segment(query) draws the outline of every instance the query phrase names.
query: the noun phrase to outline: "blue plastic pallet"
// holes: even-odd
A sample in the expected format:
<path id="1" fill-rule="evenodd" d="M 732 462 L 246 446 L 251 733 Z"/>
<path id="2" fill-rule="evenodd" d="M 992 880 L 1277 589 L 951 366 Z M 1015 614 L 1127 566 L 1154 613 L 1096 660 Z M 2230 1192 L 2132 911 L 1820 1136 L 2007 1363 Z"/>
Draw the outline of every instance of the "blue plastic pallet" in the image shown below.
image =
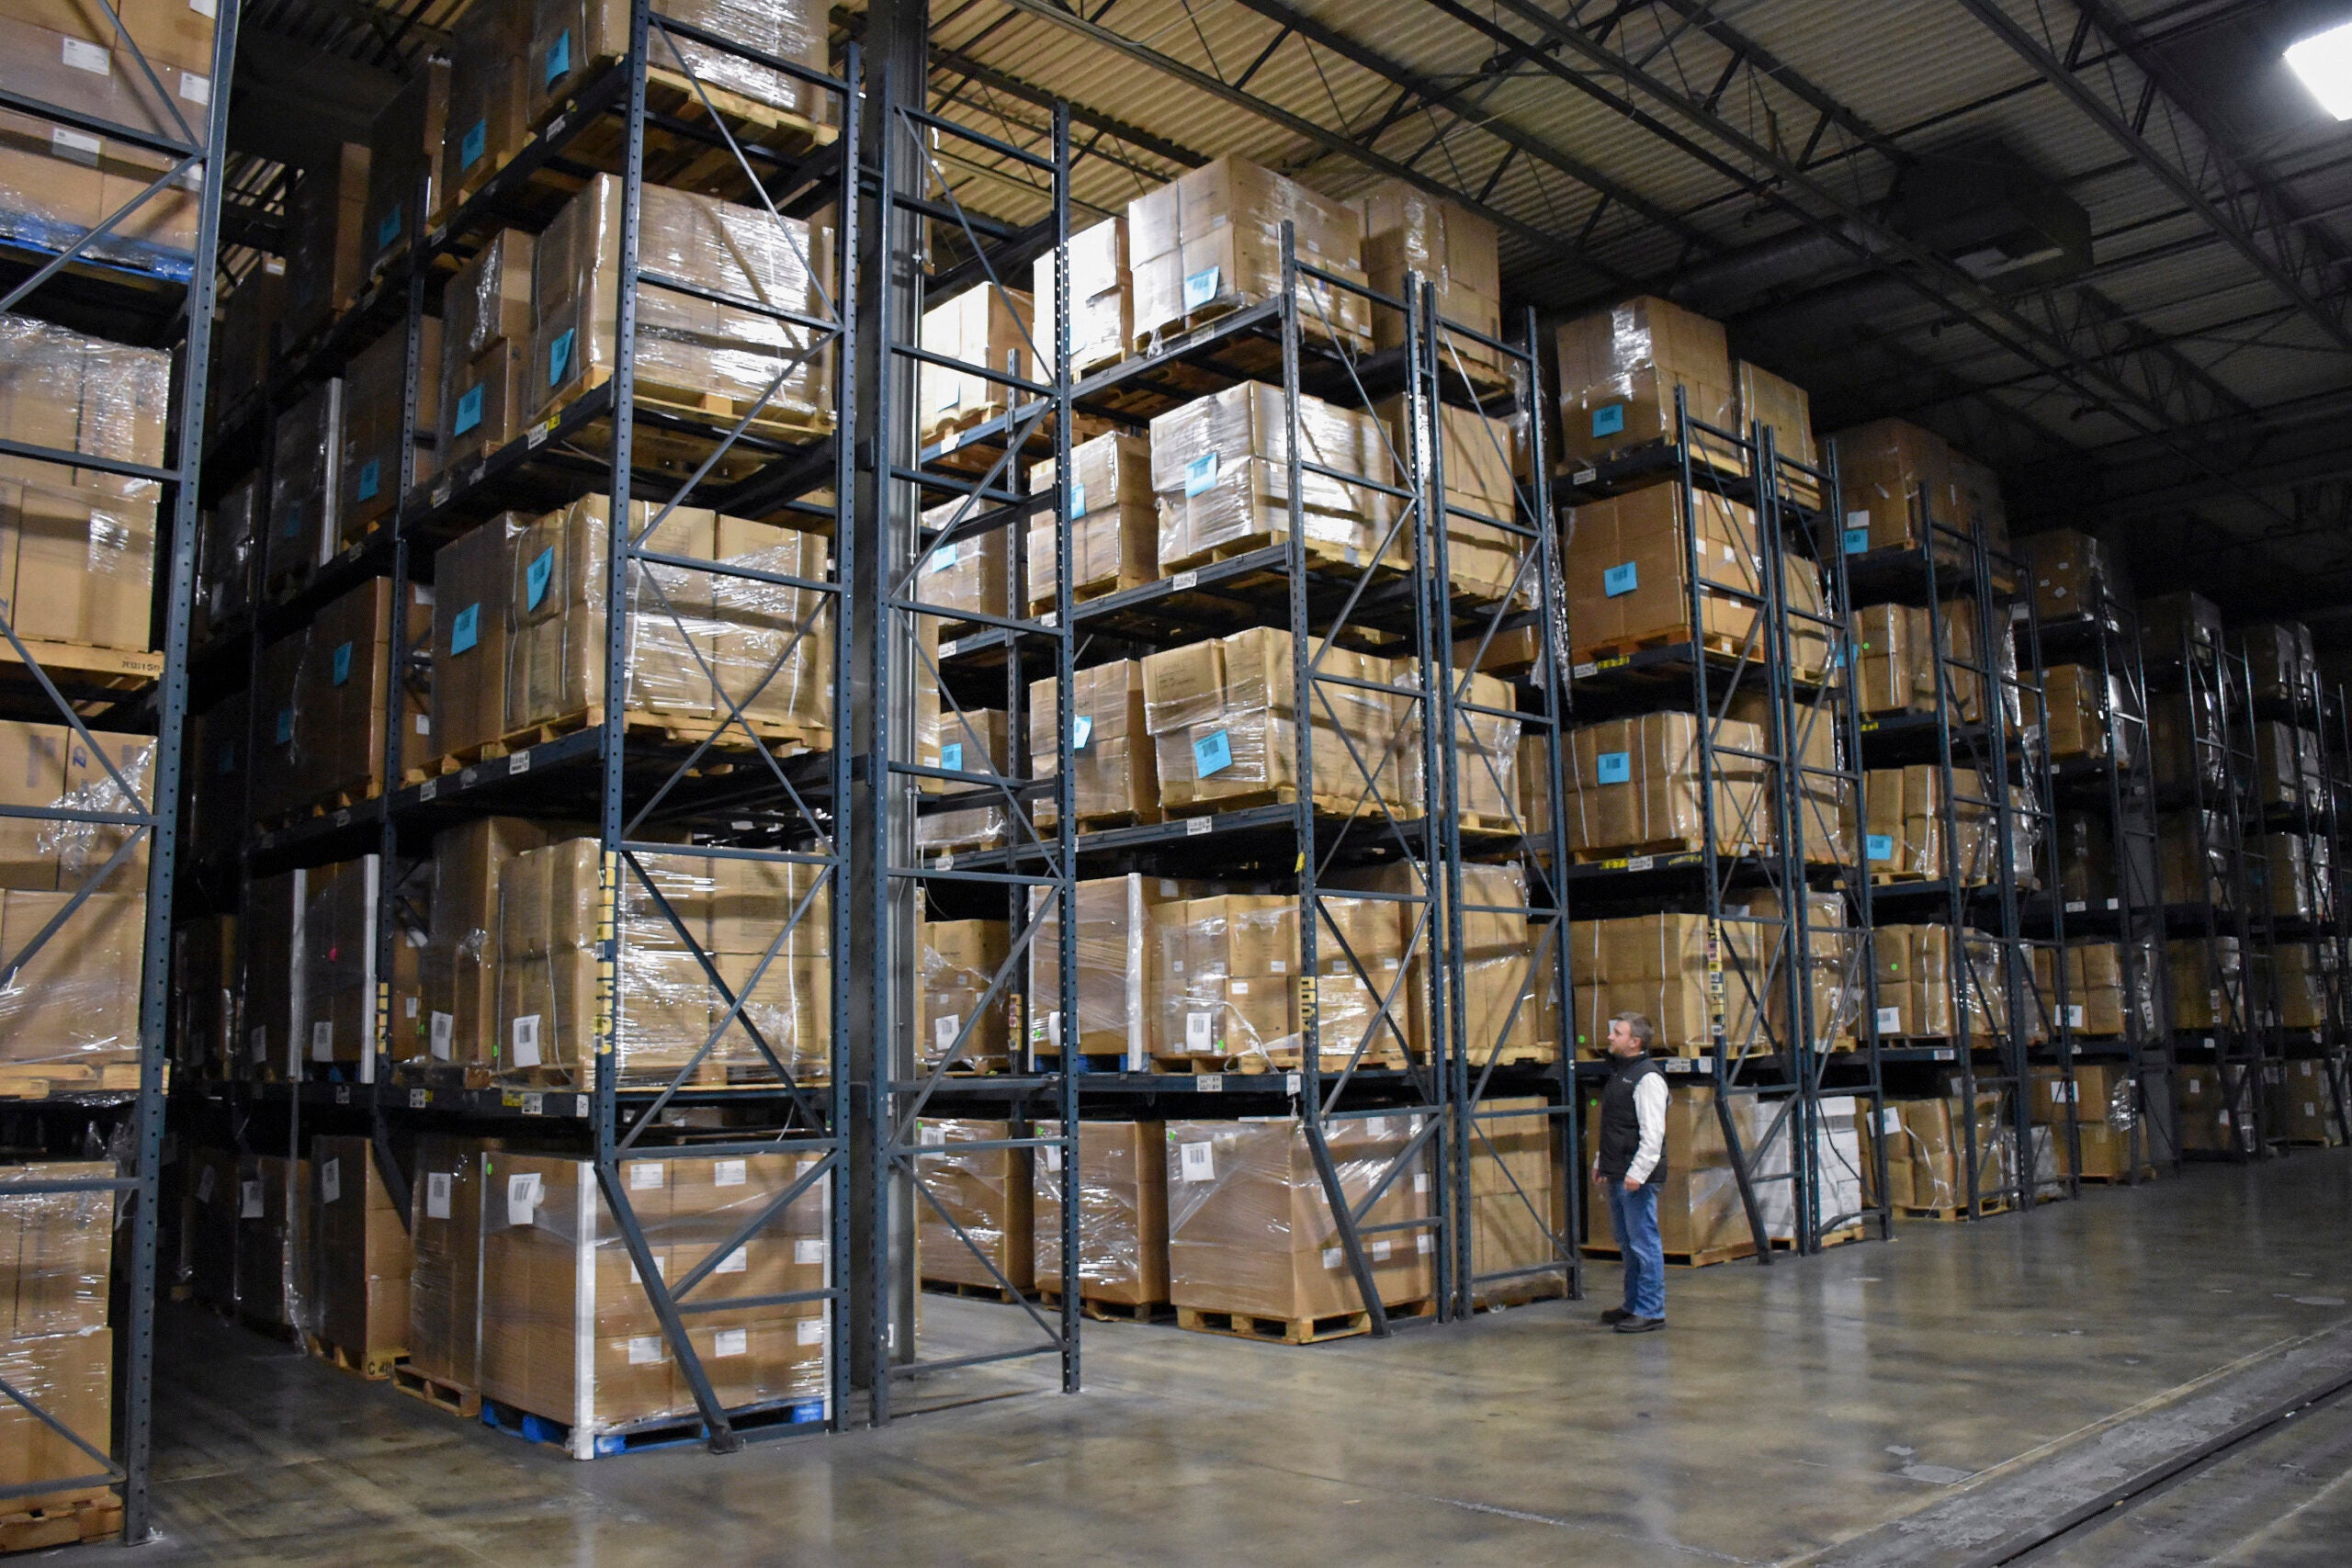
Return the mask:
<path id="1" fill-rule="evenodd" d="M 574 1450 L 571 1426 L 485 1396 L 481 1399 L 481 1418 L 485 1426 L 524 1440 L 558 1448 L 582 1458 L 602 1458 L 628 1453 L 704 1446 L 707 1441 L 707 1427 L 697 1415 L 661 1420 L 594 1434 L 588 1455 Z M 825 1418 L 825 1398 L 815 1395 L 737 1409 L 728 1413 L 738 1434 L 749 1438 L 772 1429 L 819 1424 Z"/>

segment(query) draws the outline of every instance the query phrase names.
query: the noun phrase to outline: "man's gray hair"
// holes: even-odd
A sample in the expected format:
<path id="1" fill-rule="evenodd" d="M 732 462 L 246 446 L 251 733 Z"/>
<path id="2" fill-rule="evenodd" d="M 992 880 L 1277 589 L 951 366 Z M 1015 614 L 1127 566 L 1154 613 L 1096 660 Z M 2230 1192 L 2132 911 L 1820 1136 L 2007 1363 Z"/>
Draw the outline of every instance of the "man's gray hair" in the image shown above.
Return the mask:
<path id="1" fill-rule="evenodd" d="M 1611 1023 L 1623 1022 L 1627 1027 L 1628 1032 L 1645 1052 L 1652 1047 L 1655 1038 L 1655 1028 L 1651 1021 L 1643 1013 L 1628 1011 L 1611 1015 Z"/>

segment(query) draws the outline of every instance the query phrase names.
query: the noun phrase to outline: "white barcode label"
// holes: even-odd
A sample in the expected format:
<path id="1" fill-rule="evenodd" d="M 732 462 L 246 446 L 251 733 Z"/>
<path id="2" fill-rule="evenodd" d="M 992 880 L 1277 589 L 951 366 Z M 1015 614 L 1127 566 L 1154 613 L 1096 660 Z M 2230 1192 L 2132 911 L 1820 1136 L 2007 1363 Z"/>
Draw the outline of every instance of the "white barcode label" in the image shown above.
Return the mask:
<path id="1" fill-rule="evenodd" d="M 806 1318 L 797 1321 L 796 1331 L 797 1343 L 801 1346 L 811 1346 L 824 1343 L 826 1332 L 826 1322 L 820 1318 Z"/>
<path id="2" fill-rule="evenodd" d="M 960 1016 L 953 1014 L 945 1014 L 934 1019 L 934 1051 L 943 1055 L 954 1047 L 960 1026 Z"/>
<path id="3" fill-rule="evenodd" d="M 537 1066 L 541 1061 L 540 1036 L 540 1015 L 522 1015 L 513 1021 L 511 1032 L 511 1054 L 514 1066 L 521 1067 Z"/>
<path id="4" fill-rule="evenodd" d="M 240 1219 L 260 1219 L 264 1213 L 264 1186 L 258 1179 L 242 1182 Z"/>
<path id="5" fill-rule="evenodd" d="M 1393 1250 L 1393 1243 L 1385 1238 L 1372 1242 L 1369 1254 L 1374 1262 L 1384 1262 L 1389 1258 Z"/>
<path id="6" fill-rule="evenodd" d="M 1044 1158 L 1046 1170 L 1050 1173 L 1058 1173 L 1062 1168 L 1061 1147 L 1055 1144 L 1047 1144 L 1043 1145 L 1040 1151 Z"/>
<path id="7" fill-rule="evenodd" d="M 2085 1027 L 2086 1010 L 2081 1004 L 2069 1004 L 2067 1010 L 2067 1022 L 2069 1027 L 2079 1030 Z"/>
<path id="8" fill-rule="evenodd" d="M 208 77 L 191 73 L 182 72 L 177 92 L 183 99 L 200 106 L 209 105 L 210 96 L 210 82 Z"/>
<path id="9" fill-rule="evenodd" d="M 715 1187 L 722 1188 L 746 1185 L 748 1181 L 748 1162 L 741 1157 L 715 1160 L 713 1169 L 713 1182 Z"/>
<path id="10" fill-rule="evenodd" d="M 714 1359 L 740 1357 L 747 1355 L 749 1350 L 749 1330 L 745 1328 L 718 1329 L 714 1336 Z"/>
<path id="11" fill-rule="evenodd" d="M 51 134 L 52 156 L 63 161 L 76 163 L 95 167 L 99 157 L 102 143 L 97 136 L 62 127 L 54 127 Z"/>
<path id="12" fill-rule="evenodd" d="M 644 1365 L 658 1364 L 664 1359 L 663 1344 L 660 1336 L 630 1337 L 628 1342 L 628 1355 L 630 1365 Z"/>
<path id="13" fill-rule="evenodd" d="M 641 1160 L 630 1163 L 629 1169 L 628 1190 L 632 1191 L 659 1190 L 663 1187 L 663 1168 L 657 1160 Z"/>
<path id="14" fill-rule="evenodd" d="M 311 1032 L 311 1057 L 315 1062 L 331 1062 L 334 1058 L 334 1027 L 331 1021 L 321 1021 L 313 1023 Z"/>
<path id="15" fill-rule="evenodd" d="M 452 1213 L 452 1174 L 446 1172 L 432 1172 L 427 1174 L 425 1197 L 426 1215 L 429 1219 L 448 1220 Z"/>
<path id="16" fill-rule="evenodd" d="M 435 1060 L 447 1061 L 451 1060 L 454 1036 L 454 1018 L 452 1014 L 435 1010 L 431 1016 L 429 1027 L 431 1055 Z"/>
<path id="17" fill-rule="evenodd" d="M 925 1146 L 944 1147 L 945 1144 L 944 1128 L 925 1125 L 919 1130 L 919 1143 Z"/>
<path id="18" fill-rule="evenodd" d="M 1902 1132 L 1902 1120 L 1900 1111 L 1891 1108 L 1883 1111 L 1880 1118 L 1880 1130 L 1883 1134 L 1891 1136 Z"/>
<path id="19" fill-rule="evenodd" d="M 1198 1075 L 1195 1081 L 1196 1089 L 1203 1093 L 1221 1093 L 1224 1086 L 1224 1075 L 1221 1073 Z"/>
<path id="20" fill-rule="evenodd" d="M 1880 1033 L 1899 1033 L 1901 1026 L 1901 1010 L 1899 1005 L 1880 1007 L 1877 1010 L 1877 1029 Z"/>
<path id="21" fill-rule="evenodd" d="M 748 1253 L 745 1247 L 738 1247 L 718 1264 L 713 1270 L 713 1274 L 748 1274 Z"/>
<path id="22" fill-rule="evenodd" d="M 1323 1266 L 1328 1269 L 1337 1269 L 1344 1267 L 1344 1252 L 1340 1247 L 1332 1247 L 1323 1249 L 1322 1256 Z"/>
<path id="23" fill-rule="evenodd" d="M 74 38 L 65 38 L 61 40 L 62 63 L 69 67 L 103 75 L 111 73 L 111 55 L 108 50 L 91 41 Z"/>
<path id="24" fill-rule="evenodd" d="M 826 1244 L 823 1240 L 815 1238 L 799 1238 L 795 1241 L 794 1261 L 797 1266 L 809 1266 L 821 1265 L 825 1260 Z"/>
<path id="25" fill-rule="evenodd" d="M 512 1226 L 533 1224 L 535 1211 L 544 1198 L 543 1179 L 539 1173 L 518 1173 L 509 1177 L 507 1190 L 508 1222 Z"/>
<path id="26" fill-rule="evenodd" d="M 1195 569 L 1178 572 L 1170 581 L 1172 591 L 1181 592 L 1196 588 L 1199 583 L 1199 573 Z"/>
<path id="27" fill-rule="evenodd" d="M 508 765 L 508 775 L 519 774 L 529 771 L 531 754 L 528 749 L 514 752 L 510 756 Z"/>
<path id="28" fill-rule="evenodd" d="M 320 1169 L 321 1190 L 322 1201 L 331 1203 L 339 1201 L 341 1191 L 339 1158 L 330 1158 L 322 1164 Z"/>
<path id="29" fill-rule="evenodd" d="M 1180 1144 L 1180 1179 L 1187 1182 L 1203 1182 L 1215 1180 L 1215 1170 L 1213 1145 L 1206 1141 Z"/>

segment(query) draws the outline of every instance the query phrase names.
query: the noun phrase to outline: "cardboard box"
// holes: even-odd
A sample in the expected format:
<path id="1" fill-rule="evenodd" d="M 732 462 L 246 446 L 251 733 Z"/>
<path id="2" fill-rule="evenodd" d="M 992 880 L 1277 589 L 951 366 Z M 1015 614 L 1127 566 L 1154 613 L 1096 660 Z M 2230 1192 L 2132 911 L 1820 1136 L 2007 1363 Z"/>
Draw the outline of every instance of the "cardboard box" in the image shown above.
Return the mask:
<path id="1" fill-rule="evenodd" d="M 1939 435 L 1903 421 L 1888 419 L 1842 431 L 1832 437 L 1838 452 L 1841 493 L 1838 547 L 1849 555 L 1886 548 L 1921 549 L 1928 542 L 1928 516 L 1946 526 L 1958 526 L 1957 493 L 1952 479 L 1951 449 Z"/>
<path id="2" fill-rule="evenodd" d="M 492 1060 L 492 1043 L 498 1023 L 499 886 L 505 866 L 523 852 L 547 845 L 550 830 L 546 825 L 519 818 L 492 817 L 477 819 L 435 834 L 433 844 L 434 874 L 427 942 L 421 961 L 427 1022 L 425 1065 L 489 1065 Z"/>
<path id="3" fill-rule="evenodd" d="M 63 726 L 0 720 L 0 805 L 23 807 L 53 807 L 64 798 L 65 756 L 70 732 Z M 51 836 L 58 824 L 28 818 L 0 818 L 0 886 L 33 891 L 54 891 L 59 885 L 58 855 Z"/>
<path id="4" fill-rule="evenodd" d="M 1711 493 L 1683 491 L 1678 484 L 1667 484 L 1577 506 L 1570 511 L 1563 566 L 1573 658 L 1583 659 L 1658 640 L 1690 640 L 1698 636 L 1736 649 L 1747 646 L 1757 630 L 1755 604 L 1736 594 L 1761 594 L 1755 516 L 1750 508 Z M 1700 626 L 1692 627 L 1690 602 L 1694 548 L 1700 590 Z"/>
<path id="5" fill-rule="evenodd" d="M 136 1063 L 139 1053 L 139 988 L 145 928 L 145 899 L 142 894 L 93 893 L 67 915 L 74 893 L 10 890 L 0 896 L 0 948 L 19 956 L 7 986 L 0 990 L 0 1063 L 48 1071 L 63 1083 L 87 1078 L 107 1066 Z M 62 923 L 35 949 L 33 941 L 62 916 Z"/>
<path id="6" fill-rule="evenodd" d="M 2028 536 L 2019 546 L 2028 570 L 2034 575 L 2034 608 L 2041 618 L 2052 621 L 2086 614 L 2104 615 L 2116 596 L 2113 586 L 2116 580 L 2103 547 L 2096 538 L 2071 529 L 2057 529 Z"/>
<path id="7" fill-rule="evenodd" d="M 81 1448 L 49 1425 L 52 1419 L 101 1453 L 113 1453 L 113 1341 L 110 1329 L 102 1325 L 86 1332 L 0 1340 L 0 1378 L 40 1407 L 41 1416 L 11 1400 L 0 1414 L 0 1476 L 8 1484 L 79 1480 L 100 1469 Z M 14 1499 L 20 1509 L 30 1510 L 87 1495 L 87 1487 L 74 1487 L 51 1496 L 38 1494 Z"/>
<path id="8" fill-rule="evenodd" d="M 920 327 L 919 344 L 925 352 L 977 368 L 966 371 L 926 362 L 919 365 L 920 417 L 923 442 L 929 446 L 945 434 L 996 416 L 1024 400 L 1014 387 L 989 376 L 1018 378 L 1039 353 L 1030 295 L 983 282 L 924 311 Z"/>
<path id="9" fill-rule="evenodd" d="M 1112 432 L 1080 443 L 1072 448 L 1069 541 L 1074 597 L 1084 598 L 1141 585 L 1158 577 L 1158 523 L 1147 439 Z M 1033 612 L 1054 605 L 1057 581 L 1056 520 L 1050 511 L 1033 516 L 1027 529 L 1023 567 L 1026 603 Z M 1050 458 L 1031 466 L 1028 483 L 1032 494 L 1053 489 L 1056 467 Z"/>
<path id="10" fill-rule="evenodd" d="M 1686 1259 L 1729 1249 L 1741 1255 L 1753 1250 L 1753 1235 L 1742 1204 L 1711 1087 L 1674 1086 L 1668 1100 L 1663 1156 L 1665 1173 L 1659 1183 L 1658 1223 L 1663 1252 Z M 1584 1172 L 1589 1245 L 1616 1250 L 1607 1197 L 1592 1170 Z M 1587 1096 L 1587 1126 L 1597 1126 L 1598 1095 Z"/>
<path id="11" fill-rule="evenodd" d="M 1235 547 L 1287 541 L 1290 530 L 1289 421 L 1281 389 L 1248 380 L 1154 416 L 1150 424 L 1151 481 L 1159 513 L 1158 558 L 1165 572 Z M 1387 437 L 1375 417 L 1302 394 L 1297 407 L 1302 462 L 1316 465 L 1300 476 L 1301 527 L 1317 557 L 1361 566 L 1377 558 L 1403 570 L 1410 557 L 1410 538 L 1392 538 L 1396 498 L 1375 486 L 1395 486 L 1396 474 Z M 1332 475 L 1360 475 L 1367 485 Z"/>
<path id="12" fill-rule="evenodd" d="M 1148 1072 L 1172 992 L 1181 992 L 1185 976 L 1170 966 L 1185 963 L 1187 901 L 1207 893 L 1207 885 L 1131 874 L 1080 881 L 1075 888 L 1077 1051 L 1084 1055 L 1117 1055 L 1125 1071 Z M 1033 1058 L 1057 1056 L 1063 1044 L 1058 907 L 1045 890 L 1031 895 L 1032 910 L 1041 926 L 1027 953 L 1026 986 L 1031 1003 Z"/>
<path id="13" fill-rule="evenodd" d="M 355 543 L 395 511 L 406 489 L 400 469 L 407 385 L 406 331 L 398 327 L 377 339 L 350 361 L 344 382 L 343 452 L 339 465 L 340 499 L 336 509 L 340 545 Z M 417 390 L 416 429 L 421 434 L 436 429 L 441 352 L 439 318 L 422 317 Z M 428 443 L 421 439 L 412 451 L 410 483 L 420 482 L 430 473 Z"/>
<path id="14" fill-rule="evenodd" d="M 531 7 L 518 4 L 492 4 L 469 7 L 456 22 L 449 46 L 451 65 L 432 221 L 438 223 L 478 190 L 530 137 L 528 62 Z"/>
<path id="15" fill-rule="evenodd" d="M 1744 359 L 1735 363 L 1736 428 L 1743 433 L 1758 424 L 1771 431 L 1777 454 L 1784 460 L 1816 469 L 1822 465 L 1814 434 L 1808 393 L 1804 389 Z M 1807 474 L 1784 472 L 1782 478 L 1801 501 L 1818 501 L 1818 484 Z"/>
<path id="16" fill-rule="evenodd" d="M 251 1320 L 297 1328 L 308 1327 L 314 1303 L 313 1255 L 310 1233 L 311 1177 L 310 1162 L 279 1156 L 245 1155 L 239 1157 L 236 1243 L 237 1306 Z"/>
<path id="17" fill-rule="evenodd" d="M 402 1356 L 407 1348 L 413 1255 L 410 1232 L 378 1169 L 371 1142 L 366 1135 L 320 1135 L 312 1143 L 314 1230 L 318 1245 L 316 1334 L 340 1350 L 371 1359 Z"/>
<path id="18" fill-rule="evenodd" d="M 1080 823 L 1159 821 L 1159 784 L 1145 720 L 1145 696 L 1139 660 L 1122 660 L 1077 671 L 1072 679 L 1072 712 L 1069 726 L 1077 816 Z M 1030 771 L 1032 778 L 1053 778 L 1059 728 L 1057 681 L 1050 678 L 1032 682 L 1028 697 Z M 1057 808 L 1050 795 L 1034 808 L 1041 830 L 1050 830 Z"/>
<path id="19" fill-rule="evenodd" d="M 1722 325 L 1661 299 L 1641 297 L 1561 324 L 1556 336 L 1564 468 L 1585 467 L 1618 453 L 1676 439 L 1676 389 L 1686 392 L 1690 418 L 1722 430 L 1735 427 L 1735 384 Z M 1693 449 L 1704 453 L 1709 445 L 1701 437 Z M 1736 462 L 1730 454 L 1717 453 L 1719 461 Z"/>
<path id="20" fill-rule="evenodd" d="M 481 524 L 435 552 L 432 667 L 434 671 L 431 728 L 437 757 L 461 754 L 507 734 L 508 676 L 512 627 L 513 551 L 526 525 L 520 514 L 507 512 Z"/>
<path id="21" fill-rule="evenodd" d="M 447 129 L 452 70 L 450 60 L 435 54 L 419 61 L 401 87 L 376 117 L 369 137 L 370 150 L 363 231 L 369 271 L 380 271 L 405 252 L 425 231 L 439 203 L 435 190 Z"/>
<path id="22" fill-rule="evenodd" d="M 373 1081 L 378 1020 L 376 1003 L 378 970 L 377 927 L 379 865 L 375 855 L 306 872 L 299 892 L 300 909 L 292 954 L 297 978 L 289 1043 L 300 1064 L 322 1068 L 339 1066 L 354 1070 L 360 1081 Z"/>
<path id="23" fill-rule="evenodd" d="M 1296 259 L 1363 287 L 1361 219 L 1357 210 L 1240 158 L 1219 158 L 1129 202 L 1126 215 L 1134 299 L 1134 333 L 1137 348 L 1172 335 L 1211 316 L 1272 299 L 1282 291 L 1281 225 L 1293 224 Z M 1303 276 L 1298 285 L 1298 315 L 1304 329 L 1361 353 L 1372 346 L 1368 302 L 1362 295 Z"/>
<path id="24" fill-rule="evenodd" d="M 367 230 L 367 205 L 370 149 L 356 142 L 331 146 L 324 157 L 305 169 L 290 200 L 287 219 L 288 295 L 284 321 L 285 342 L 297 344 L 353 305 L 367 280 L 373 251 Z"/>
<path id="25" fill-rule="evenodd" d="M 1167 1138 L 1165 1123 L 1158 1121 L 1087 1121 L 1079 1124 L 1076 1188 L 1078 1192 L 1079 1290 L 1081 1299 L 1130 1305 L 1161 1303 L 1170 1300 Z M 1036 1149 L 1033 1166 L 1034 1195 L 1035 1277 L 1039 1285 L 1054 1289 L 1061 1280 L 1065 1176 L 1058 1145 Z M 1039 1137 L 1059 1137 L 1062 1123 L 1049 1121 L 1036 1124 Z"/>
<path id="26" fill-rule="evenodd" d="M 931 547 L 917 575 L 916 598 L 943 612 L 963 611 L 1004 618 L 1012 614 L 1012 535 L 1009 528 L 995 527 Z M 980 512 L 978 502 L 964 499 L 930 508 L 921 515 L 925 533 L 934 535 Z"/>
<path id="27" fill-rule="evenodd" d="M 105 1190 L 19 1194 L 0 1200 L 0 1246 L 8 1260 L 7 1338 L 16 1340 L 103 1332 L 107 1323 L 113 1236 L 117 1214 L 116 1195 Z M 19 1181 L 113 1179 L 118 1172 L 113 1161 L 39 1160 L 0 1167 L 0 1179 Z"/>
<path id="28" fill-rule="evenodd" d="M 537 125 L 591 82 L 611 61 L 628 52 L 631 11 L 625 0 L 537 0 L 524 7 L 530 13 L 528 118 Z M 724 36 L 768 58 L 786 60 L 820 76 L 829 73 L 828 13 L 806 0 L 662 0 L 660 15 Z M 831 95 L 804 80 L 740 54 L 718 51 L 683 35 L 672 34 L 657 67 L 665 78 L 679 80 L 679 59 L 707 90 L 718 90 L 750 98 L 810 125 L 830 124 L 835 104 Z"/>
<path id="29" fill-rule="evenodd" d="M 1120 212 L 1072 235 L 1065 254 L 1071 298 L 1069 320 L 1072 379 L 1125 359 L 1135 332 L 1125 215 Z M 1054 346 L 1050 323 L 1055 320 L 1056 257 L 1050 250 L 1033 264 L 1034 320 L 1046 325 L 1037 333 L 1034 377 L 1040 381 L 1051 381 Z"/>
<path id="30" fill-rule="evenodd" d="M 1569 791 L 1565 802 L 1570 851 L 1626 849 L 1669 843 L 1696 848 L 1705 832 L 1699 764 L 1699 719 L 1686 714 L 1654 714 L 1582 727 L 1571 732 L 1566 757 Z M 1767 765 L 1751 760 L 1765 750 L 1763 732 L 1754 725 L 1726 718 L 1713 722 L 1714 830 L 1719 852 L 1768 851 L 1777 837 L 1776 822 L 1766 795 Z"/>
<path id="31" fill-rule="evenodd" d="M 1433 197 L 1408 181 L 1389 179 L 1377 183 L 1358 200 L 1363 214 L 1363 261 L 1367 281 L 1375 292 L 1402 299 L 1411 277 L 1434 287 L 1437 320 L 1498 342 L 1503 339 L 1497 231 L 1493 222 L 1458 203 Z M 1444 333 L 1438 345 L 1441 366 L 1499 380 L 1506 358 L 1498 350 L 1458 331 Z M 1404 316 L 1396 310 L 1376 305 L 1371 314 L 1374 348 L 1401 347 L 1405 340 Z"/>
<path id="32" fill-rule="evenodd" d="M 997 1289 L 1029 1290 L 1035 1281 L 1035 1204 L 1030 1148 L 988 1148 L 958 1153 L 958 1145 L 999 1142 L 1019 1136 L 1007 1122 L 925 1117 L 919 1124 L 917 1178 L 936 1202 L 920 1201 L 918 1255 L 923 1279 Z"/>

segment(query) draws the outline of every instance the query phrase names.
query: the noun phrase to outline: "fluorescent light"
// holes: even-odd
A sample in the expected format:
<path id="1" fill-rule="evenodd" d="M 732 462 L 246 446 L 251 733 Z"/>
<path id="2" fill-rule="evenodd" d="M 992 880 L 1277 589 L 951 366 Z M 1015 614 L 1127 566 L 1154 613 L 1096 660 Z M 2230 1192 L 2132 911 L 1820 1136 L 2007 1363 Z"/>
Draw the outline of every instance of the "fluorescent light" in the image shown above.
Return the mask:
<path id="1" fill-rule="evenodd" d="M 2352 23 L 2346 23 L 2299 41 L 2285 51 L 2285 61 L 2327 112 L 2338 120 L 2352 119 Z"/>

